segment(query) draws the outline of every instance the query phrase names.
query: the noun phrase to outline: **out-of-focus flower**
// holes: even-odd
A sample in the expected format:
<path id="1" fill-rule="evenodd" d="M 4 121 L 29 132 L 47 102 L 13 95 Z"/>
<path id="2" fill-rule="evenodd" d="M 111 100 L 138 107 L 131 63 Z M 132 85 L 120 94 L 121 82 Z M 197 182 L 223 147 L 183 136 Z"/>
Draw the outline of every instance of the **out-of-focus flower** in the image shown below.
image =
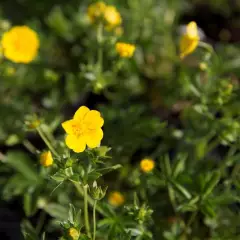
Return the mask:
<path id="1" fill-rule="evenodd" d="M 186 29 L 186 33 L 181 37 L 180 44 L 180 58 L 182 59 L 193 52 L 197 47 L 200 39 L 198 32 L 197 24 L 195 22 L 191 22 L 187 25 Z"/>
<path id="2" fill-rule="evenodd" d="M 105 8 L 104 15 L 104 20 L 106 21 L 107 29 L 109 29 L 109 30 L 120 25 L 121 25 L 122 21 L 121 15 L 120 14 L 117 9 L 113 6 L 108 6 Z"/>
<path id="3" fill-rule="evenodd" d="M 155 166 L 155 163 L 152 159 L 146 158 L 142 160 L 141 159 L 140 166 L 140 167 L 142 171 L 148 173 L 146 172 L 151 172 Z"/>
<path id="4" fill-rule="evenodd" d="M 122 27 L 120 26 L 116 28 L 115 29 L 115 34 L 118 36 L 122 36 L 124 31 Z"/>
<path id="5" fill-rule="evenodd" d="M 126 58 L 130 58 L 132 57 L 134 53 L 136 48 L 135 45 L 121 42 L 117 42 L 119 43 L 116 43 L 116 50 L 121 57 Z"/>
<path id="6" fill-rule="evenodd" d="M 48 167 L 52 165 L 53 164 L 53 160 L 52 155 L 50 151 L 45 151 L 47 152 L 43 152 L 40 156 L 40 162 L 42 166 Z"/>
<path id="7" fill-rule="evenodd" d="M 41 122 L 36 116 L 30 116 L 26 119 L 25 123 L 25 127 L 26 126 L 28 130 L 34 130 L 38 128 L 40 126 Z"/>
<path id="8" fill-rule="evenodd" d="M 200 70 L 205 71 L 206 71 L 208 67 L 206 63 L 205 62 L 201 62 L 199 65 Z"/>
<path id="9" fill-rule="evenodd" d="M 69 235 L 73 240 L 77 240 L 79 238 L 80 234 L 78 230 L 72 227 L 72 229 L 71 227 L 68 231 Z"/>
<path id="10" fill-rule="evenodd" d="M 89 6 L 88 9 L 87 13 L 89 18 L 92 24 L 93 23 L 94 23 L 100 19 L 104 16 L 105 8 L 106 10 L 106 4 L 104 2 L 100 1 L 95 3 L 94 3 Z"/>
<path id="11" fill-rule="evenodd" d="M 4 33 L 2 38 L 1 43 L 3 49 L 3 53 L 6 58 L 14 62 L 19 63 L 28 63 L 32 61 L 33 61 L 37 54 L 40 45 L 39 40 L 37 33 L 28 27 L 26 26 L 17 26 L 13 27 L 8 31 Z"/>
<path id="12" fill-rule="evenodd" d="M 117 207 L 121 206 L 125 201 L 125 199 L 123 195 L 119 192 L 117 191 L 113 191 L 115 192 L 111 192 L 108 198 L 108 201 L 112 206 Z"/>
<path id="13" fill-rule="evenodd" d="M 103 137 L 103 132 L 101 128 L 103 126 L 104 122 L 103 118 L 101 116 L 100 112 L 99 112 L 95 110 L 90 110 L 85 106 L 81 106 L 75 113 L 73 119 L 64 122 L 62 125 L 67 134 L 65 141 L 67 146 L 75 152 L 77 153 L 85 151 L 86 145 L 91 148 L 95 148 L 99 146 L 101 141 Z"/>

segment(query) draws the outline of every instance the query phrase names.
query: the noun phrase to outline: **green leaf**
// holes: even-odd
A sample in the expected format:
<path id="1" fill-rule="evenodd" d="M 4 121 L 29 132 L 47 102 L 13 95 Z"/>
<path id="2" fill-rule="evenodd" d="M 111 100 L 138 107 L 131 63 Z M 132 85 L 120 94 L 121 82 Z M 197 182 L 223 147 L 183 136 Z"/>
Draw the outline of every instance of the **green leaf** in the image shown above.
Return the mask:
<path id="1" fill-rule="evenodd" d="M 85 234 L 83 235 L 81 234 L 78 240 L 91 240 L 91 238 L 90 238 L 86 235 Z"/>
<path id="2" fill-rule="evenodd" d="M 187 199 L 191 199 L 192 196 L 191 195 L 187 189 L 180 184 L 175 181 L 171 179 L 169 179 L 169 181 L 172 185 L 174 189 L 184 197 Z"/>
<path id="3" fill-rule="evenodd" d="M 28 220 L 23 220 L 21 224 L 21 230 L 25 240 L 38 240 L 38 237 L 36 231 Z"/>
<path id="4" fill-rule="evenodd" d="M 32 189 L 30 190 L 26 193 L 24 194 L 24 198 L 23 205 L 26 216 L 30 217 L 31 216 L 35 214 L 37 210 L 38 191 Z"/>
<path id="5" fill-rule="evenodd" d="M 187 158 L 187 154 L 180 154 L 182 155 L 178 156 L 178 160 L 179 159 L 173 167 L 173 177 L 176 178 L 180 173 L 184 171 L 185 167 L 185 163 Z"/>
<path id="6" fill-rule="evenodd" d="M 88 181 L 92 182 L 96 180 L 100 177 L 102 176 L 102 174 L 96 171 L 93 171 L 89 173 L 87 177 L 88 179 Z"/>
<path id="7" fill-rule="evenodd" d="M 122 165 L 120 164 L 118 164 L 110 167 L 99 169 L 98 168 L 98 172 L 99 172 L 103 175 L 107 173 L 118 169 L 122 167 Z"/>
<path id="8" fill-rule="evenodd" d="M 106 146 L 102 146 L 98 148 L 97 147 L 96 151 L 98 154 L 98 156 L 102 157 L 106 157 L 106 154 L 112 149 Z"/>
<path id="9" fill-rule="evenodd" d="M 51 216 L 58 219 L 62 220 L 66 220 L 68 217 L 68 210 L 66 208 L 59 204 L 53 203 L 49 203 L 44 206 L 44 210 Z"/>
<path id="10" fill-rule="evenodd" d="M 62 182 L 67 179 L 66 175 L 64 171 L 64 170 L 61 169 L 53 175 L 51 177 L 52 179 L 58 182 Z"/>
<path id="11" fill-rule="evenodd" d="M 46 236 L 45 232 L 43 232 L 41 238 L 41 240 L 46 240 Z"/>
<path id="12" fill-rule="evenodd" d="M 74 224 L 76 215 L 76 212 L 74 206 L 71 204 L 69 204 L 69 206 L 68 219 L 71 224 Z"/>
<path id="13" fill-rule="evenodd" d="M 172 172 L 170 161 L 169 157 L 168 155 L 164 155 L 163 158 L 160 159 L 160 162 L 163 173 L 167 176 L 171 176 Z"/>
<path id="14" fill-rule="evenodd" d="M 10 151 L 12 152 L 8 152 L 6 159 L 8 164 L 18 172 L 20 173 L 26 178 L 32 182 L 32 184 L 37 182 L 39 178 L 36 170 L 32 162 L 29 158 L 28 155 L 22 152 L 16 151 Z"/>
<path id="15" fill-rule="evenodd" d="M 201 207 L 202 208 L 200 208 L 203 214 L 211 218 L 213 218 L 217 215 L 216 214 L 214 210 L 212 205 L 208 202 L 204 202 Z"/>
<path id="16" fill-rule="evenodd" d="M 217 172 L 213 172 L 211 178 L 210 176 L 210 180 L 206 183 L 205 184 L 203 191 L 203 198 L 206 198 L 213 190 L 218 183 L 220 179 L 221 176 L 219 171 L 215 171 Z"/>

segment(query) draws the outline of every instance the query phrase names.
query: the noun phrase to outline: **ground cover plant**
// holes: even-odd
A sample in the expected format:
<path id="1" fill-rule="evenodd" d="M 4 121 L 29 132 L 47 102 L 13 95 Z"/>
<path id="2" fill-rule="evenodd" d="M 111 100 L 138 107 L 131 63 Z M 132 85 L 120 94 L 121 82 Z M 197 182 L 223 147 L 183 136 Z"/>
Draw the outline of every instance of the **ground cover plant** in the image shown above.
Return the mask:
<path id="1" fill-rule="evenodd" d="M 49 240 L 53 239 L 70 240 L 188 240 L 240 240 L 240 137 L 239 43 L 239 17 L 240 4 L 236 1 L 209 1 L 165 0 L 47 1 L 14 0 L 0 2 L 0 178 L 0 239 Z"/>

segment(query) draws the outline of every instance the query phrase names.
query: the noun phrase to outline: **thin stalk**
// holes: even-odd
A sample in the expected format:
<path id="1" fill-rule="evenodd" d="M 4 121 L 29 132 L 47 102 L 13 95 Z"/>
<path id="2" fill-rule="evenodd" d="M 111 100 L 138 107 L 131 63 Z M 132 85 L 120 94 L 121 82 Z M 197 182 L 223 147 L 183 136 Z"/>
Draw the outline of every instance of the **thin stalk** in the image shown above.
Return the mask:
<path id="1" fill-rule="evenodd" d="M 36 228 L 36 233 L 39 234 L 40 233 L 43 226 L 46 218 L 46 214 L 45 211 L 41 211 L 40 215 Z"/>
<path id="2" fill-rule="evenodd" d="M 27 140 L 23 140 L 23 144 L 27 149 L 27 150 L 33 154 L 36 154 L 38 151 L 36 147 L 30 142 Z"/>
<path id="3" fill-rule="evenodd" d="M 84 216 L 85 224 L 87 235 L 87 236 L 91 238 L 90 226 L 89 223 L 88 208 L 88 185 L 84 185 L 86 186 L 83 186 L 84 194 Z"/>
<path id="4" fill-rule="evenodd" d="M 83 196 L 84 196 L 84 191 L 81 185 L 78 183 L 72 181 L 72 182 L 80 195 Z M 98 205 L 97 204 L 96 209 L 101 215 L 102 215 L 106 217 L 107 215 L 102 208 Z M 94 201 L 88 194 L 88 203 L 93 207 L 94 205 Z"/>
<path id="5" fill-rule="evenodd" d="M 94 201 L 93 212 L 93 240 L 95 240 L 96 232 L 96 212 L 97 200 Z"/>
<path id="6" fill-rule="evenodd" d="M 188 230 L 193 223 L 198 213 L 198 211 L 196 211 L 192 213 L 187 223 L 186 224 L 182 234 L 180 235 L 185 235 L 186 234 L 187 235 L 188 234 Z"/>
<path id="7" fill-rule="evenodd" d="M 103 73 L 102 72 L 103 60 L 103 50 L 102 46 L 103 38 L 103 24 L 101 23 L 99 23 L 97 30 L 97 34 L 98 50 L 98 64 L 97 62 L 98 66 L 99 74 Z"/>
<path id="8" fill-rule="evenodd" d="M 51 143 L 45 135 L 41 128 L 39 127 L 38 126 L 37 130 L 40 136 L 45 143 L 53 154 L 57 157 L 61 157 L 59 155 L 54 148 Z"/>

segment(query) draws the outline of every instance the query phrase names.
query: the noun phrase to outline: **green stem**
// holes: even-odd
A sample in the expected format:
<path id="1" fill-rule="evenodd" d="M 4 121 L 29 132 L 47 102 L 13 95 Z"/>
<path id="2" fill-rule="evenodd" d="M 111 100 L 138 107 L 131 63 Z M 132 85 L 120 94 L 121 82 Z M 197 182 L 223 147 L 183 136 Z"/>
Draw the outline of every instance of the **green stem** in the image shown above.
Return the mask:
<path id="1" fill-rule="evenodd" d="M 40 127 L 38 127 L 37 130 L 40 136 L 45 143 L 53 154 L 57 157 L 61 157 L 59 155 L 54 148 L 50 142 L 47 138 L 44 133 Z"/>
<path id="2" fill-rule="evenodd" d="M 88 237 L 91 237 L 90 227 L 89 223 L 88 208 L 88 192 L 87 194 L 88 189 L 88 185 L 84 185 L 83 187 L 84 193 L 84 217 L 86 230 Z"/>
<path id="3" fill-rule="evenodd" d="M 211 45 L 204 42 L 200 42 L 199 41 L 198 46 L 204 48 L 205 49 L 212 54 L 214 53 L 214 50 L 212 46 Z"/>
<path id="4" fill-rule="evenodd" d="M 93 212 L 93 240 L 95 240 L 96 232 L 96 212 L 97 200 L 94 201 Z"/>
<path id="5" fill-rule="evenodd" d="M 72 181 L 78 192 L 81 196 L 84 196 L 84 191 L 80 184 Z M 106 217 L 107 217 L 107 215 L 102 208 L 98 205 L 97 204 L 96 209 L 101 215 L 102 215 Z M 88 194 L 88 202 L 93 208 L 94 204 L 94 201 Z"/>
<path id="6" fill-rule="evenodd" d="M 103 38 L 103 24 L 101 23 L 99 23 L 97 30 L 97 34 L 98 50 L 98 64 L 97 62 L 98 66 L 99 74 L 103 73 L 102 72 L 103 60 L 103 50 L 102 46 Z"/>
<path id="7" fill-rule="evenodd" d="M 33 147 L 33 144 L 26 139 L 27 140 L 23 140 L 23 144 L 27 149 L 29 151 L 33 154 L 36 154 L 38 151 L 34 145 Z"/>
<path id="8" fill-rule="evenodd" d="M 46 217 L 46 215 L 45 211 L 41 211 L 37 226 L 36 227 L 36 233 L 39 234 L 40 233 L 45 221 Z"/>
<path id="9" fill-rule="evenodd" d="M 197 215 L 198 211 L 196 211 L 192 213 L 186 225 L 185 226 L 184 230 L 183 231 L 182 235 L 188 234 L 188 230 L 194 221 Z"/>

